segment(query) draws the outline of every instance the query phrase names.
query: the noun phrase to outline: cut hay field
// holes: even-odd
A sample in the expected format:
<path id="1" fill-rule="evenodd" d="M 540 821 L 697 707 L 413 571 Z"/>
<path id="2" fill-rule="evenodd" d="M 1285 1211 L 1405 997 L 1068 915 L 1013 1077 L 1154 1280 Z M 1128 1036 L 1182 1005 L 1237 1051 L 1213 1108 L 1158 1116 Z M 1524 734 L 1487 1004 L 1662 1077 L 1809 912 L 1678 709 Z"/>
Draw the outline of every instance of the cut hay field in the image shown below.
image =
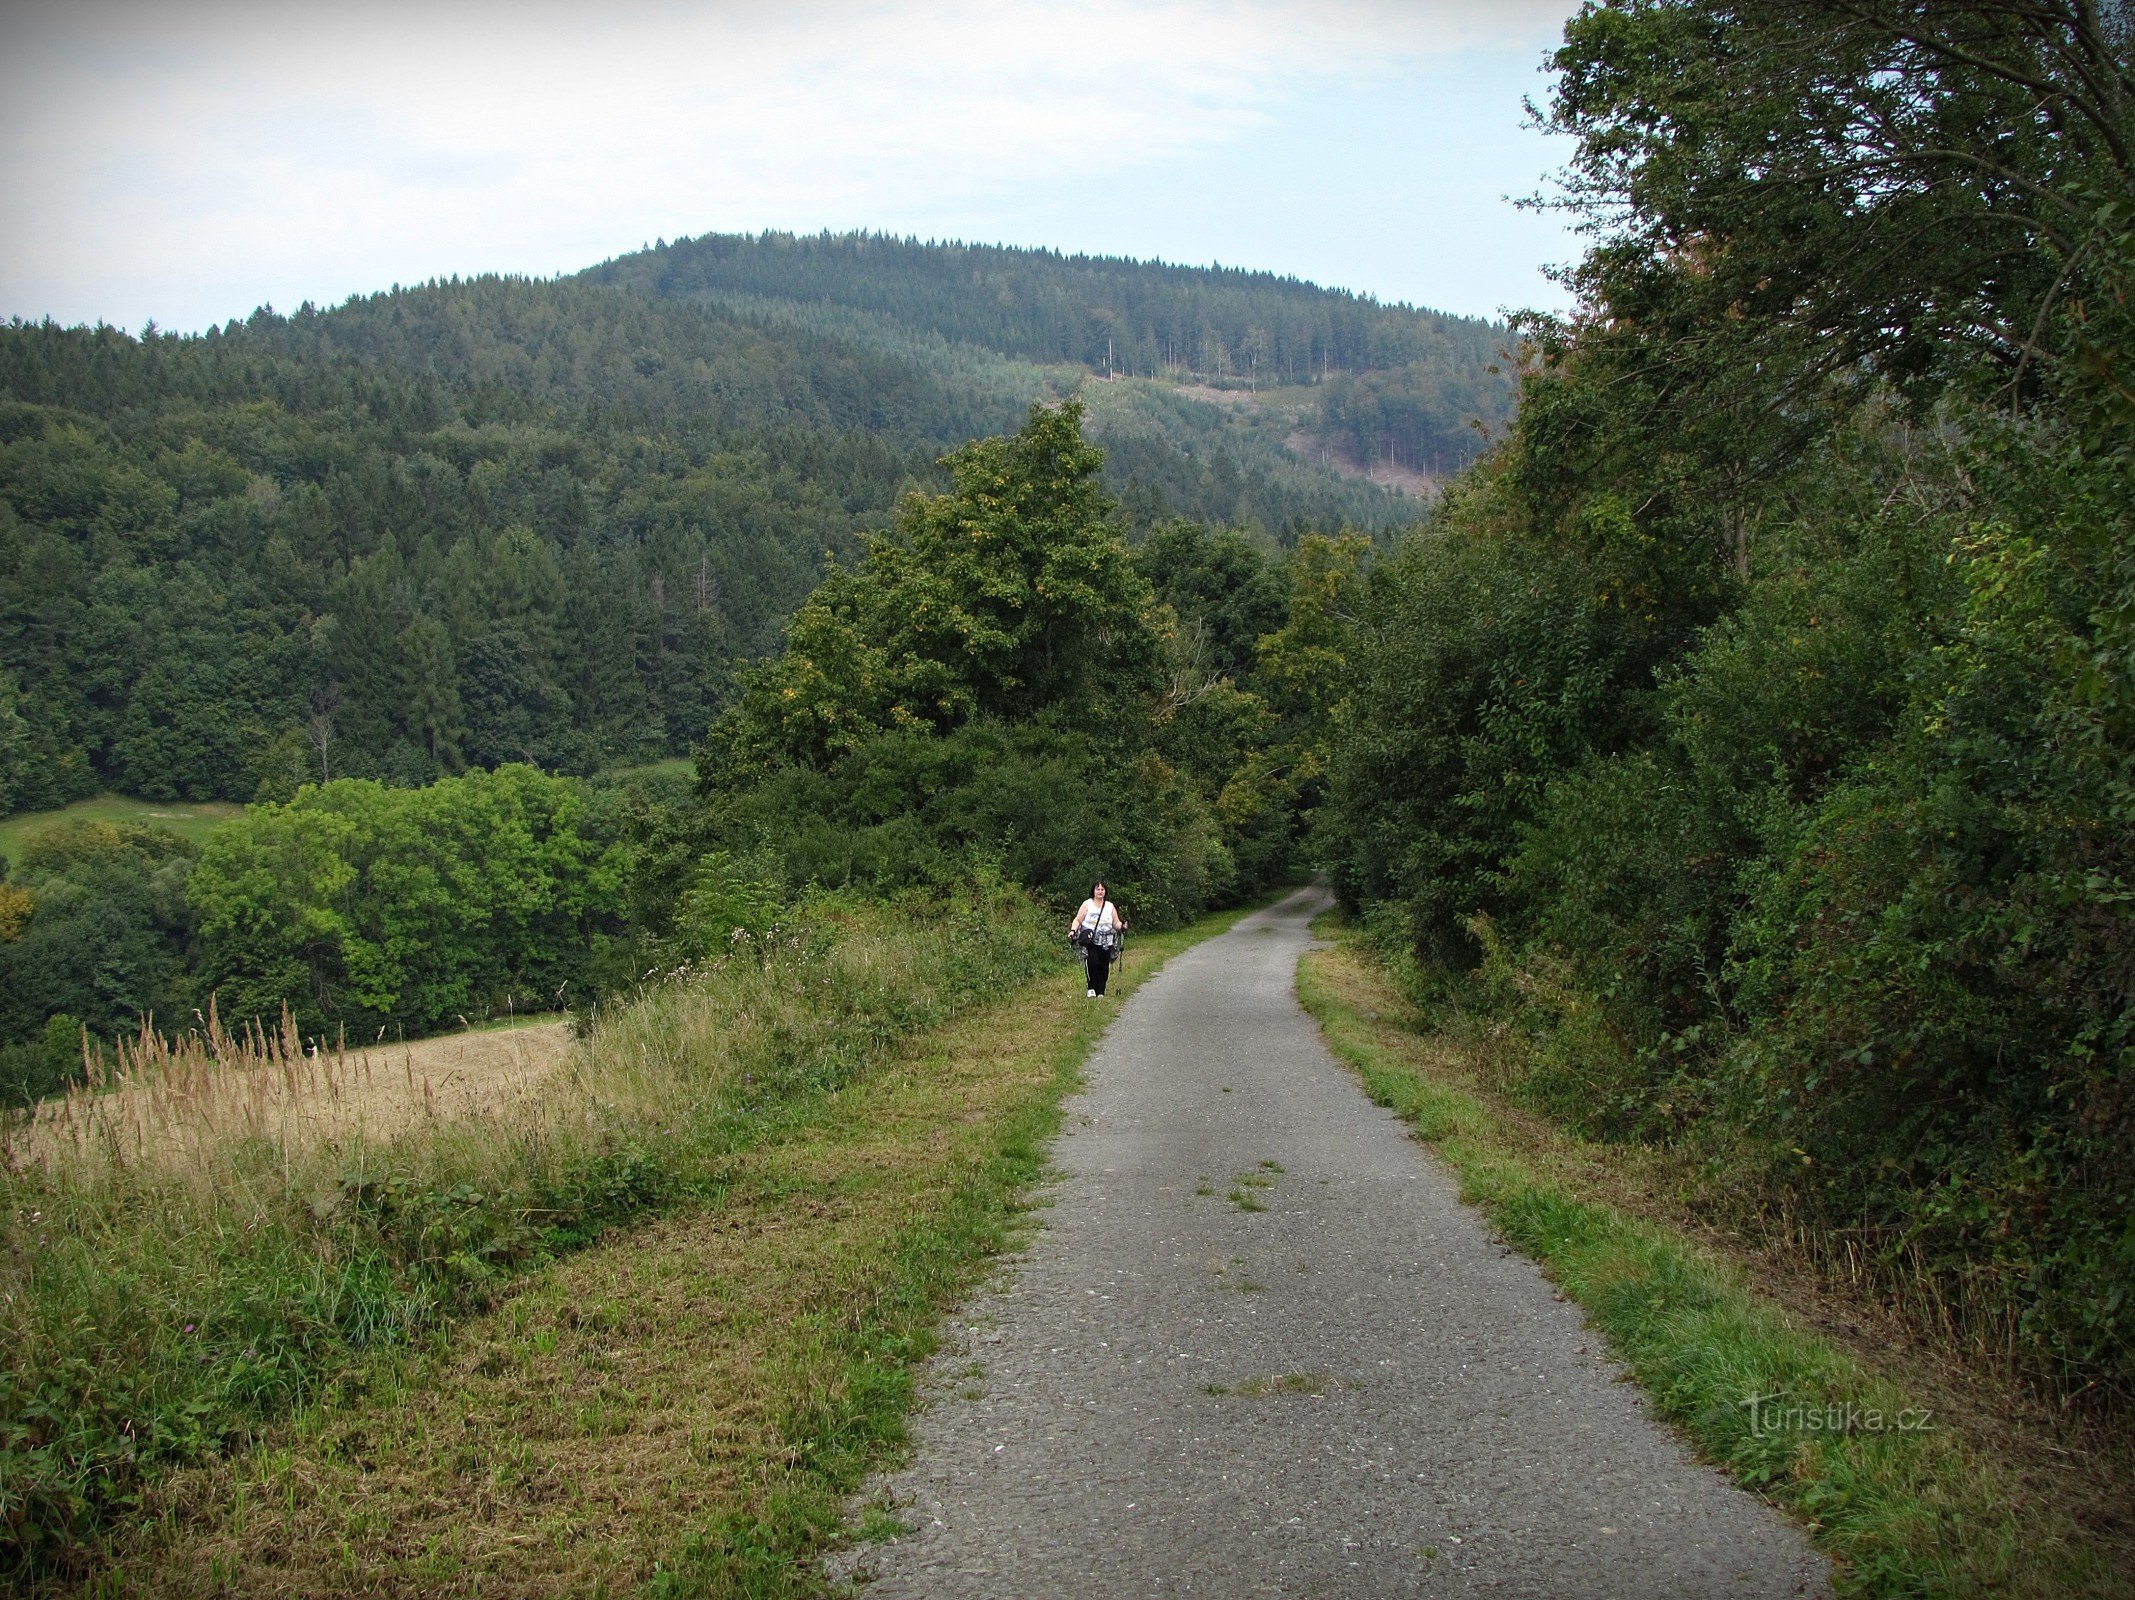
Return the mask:
<path id="1" fill-rule="evenodd" d="M 610 768 L 602 771 L 594 781 L 600 784 L 621 787 L 634 782 L 650 784 L 688 784 L 695 781 L 696 763 L 691 757 L 675 757 L 636 765 Z"/>
<path id="2" fill-rule="evenodd" d="M 289 1024 L 268 1032 L 210 1027 L 172 1045 L 149 1036 L 124 1052 L 52 1127 L 17 1126 L 0 1156 L 0 1592 L 171 1592 L 185 1587 L 159 1557 L 135 1574 L 127 1555 L 216 1519 L 194 1494 L 304 1418 L 337 1413 L 434 1348 L 457 1349 L 461 1323 L 638 1222 L 718 1211 L 751 1154 L 851 1103 L 898 1049 L 1050 973 L 1063 995 L 1071 989 L 1053 918 L 1017 892 L 991 881 L 884 905 L 824 894 L 795 907 L 777 937 L 619 1001 L 581 1041 L 556 1022 L 362 1051 L 318 1050 Z M 287 1564 L 240 1537 L 268 1592 L 344 1592 L 339 1579 L 290 1583 Z M 229 1568 L 228 1525 L 217 1522 L 207 1567 Z M 785 1198 L 769 1198 L 766 1220 L 791 1221 Z M 246 1484 L 231 1511 L 241 1525 L 252 1503 Z M 205 1570 L 206 1592 L 232 1592 Z M 933 933 L 914 946 L 915 920 Z"/>

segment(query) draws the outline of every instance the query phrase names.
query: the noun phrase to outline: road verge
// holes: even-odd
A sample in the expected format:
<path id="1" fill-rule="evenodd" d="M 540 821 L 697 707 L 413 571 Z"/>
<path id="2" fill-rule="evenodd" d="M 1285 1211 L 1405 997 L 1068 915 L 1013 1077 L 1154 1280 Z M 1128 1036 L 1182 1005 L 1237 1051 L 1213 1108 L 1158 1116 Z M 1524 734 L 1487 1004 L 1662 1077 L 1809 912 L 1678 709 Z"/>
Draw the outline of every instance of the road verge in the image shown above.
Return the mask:
<path id="1" fill-rule="evenodd" d="M 1578 1143 L 1486 1093 L 1463 1063 L 1460 1042 L 1428 1033 L 1394 981 L 1352 933 L 1330 922 L 1331 946 L 1308 954 L 1299 971 L 1299 995 L 1336 1055 L 1357 1073 L 1372 1099 L 1403 1117 L 1455 1172 L 1465 1201 L 1482 1208 L 1507 1244 L 1538 1262 L 1703 1457 L 1795 1515 L 1832 1559 L 1841 1594 L 1898 1595 L 2126 1596 L 2135 1590 L 2125 1565 L 2024 1479 L 1859 1355 L 1804 1327 L 1756 1289 L 1744 1267 L 1681 1230 L 1614 1204 L 1607 1147 Z"/>
<path id="2" fill-rule="evenodd" d="M 901 1446 L 916 1364 L 932 1350 L 939 1318 L 1018 1237 L 1062 1101 L 1115 1007 L 1173 953 L 1227 928 L 1239 911 L 1172 933 L 1137 938 L 1108 1003 L 1086 1001 L 1067 964 L 887 1051 L 881 1064 L 829 1087 L 786 1117 L 776 1135 L 735 1154 L 704 1198 L 550 1265 L 419 1355 L 382 1366 L 355 1404 L 317 1407 L 240 1457 L 200 1473 L 166 1500 L 166 1515 L 101 1576 L 104 1592 L 458 1594 L 806 1595 L 825 1588 L 819 1557 L 841 1537 L 846 1498 Z"/>

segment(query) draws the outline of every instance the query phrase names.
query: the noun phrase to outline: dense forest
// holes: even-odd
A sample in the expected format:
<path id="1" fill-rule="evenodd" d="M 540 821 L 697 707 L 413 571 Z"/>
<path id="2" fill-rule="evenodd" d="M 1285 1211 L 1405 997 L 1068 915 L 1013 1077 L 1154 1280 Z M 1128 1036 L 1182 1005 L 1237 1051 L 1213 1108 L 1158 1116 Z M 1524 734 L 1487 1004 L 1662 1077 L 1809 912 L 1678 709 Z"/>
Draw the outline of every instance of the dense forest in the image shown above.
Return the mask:
<path id="1" fill-rule="evenodd" d="M 1711 1164 L 1743 1206 L 2072 1401 L 2111 1406 L 2135 1398 L 2135 154 L 2135 23 L 2124 6 L 1616 0 L 1581 11 L 1557 56 L 1551 123 L 1577 141 L 1569 201 L 1593 229 L 1570 318 L 1533 318 L 1515 430 L 1372 577 L 1355 634 L 1320 836 L 1348 900 L 1415 959 L 1418 988 L 1442 1015 L 1474 1010 L 1522 1041 L 1521 1092 L 1594 1137 L 1666 1143 Z"/>
<path id="2" fill-rule="evenodd" d="M 831 552 L 851 556 L 908 488 L 938 485 L 941 452 L 1014 424 L 1030 401 L 1082 385 L 1073 354 L 972 308 L 1000 309 L 990 283 L 959 276 L 967 251 L 854 239 L 794 243 L 773 238 L 657 250 L 574 281 L 437 283 L 283 317 L 266 310 L 197 338 L 13 325 L 0 336 L 0 811 L 45 808 L 105 788 L 151 798 L 285 796 L 307 777 L 374 776 L 405 784 L 513 760 L 571 772 L 688 751 L 726 695 L 735 663 L 766 651 Z M 1156 384 L 1105 384 L 1090 414 L 1130 534 L 1174 516 L 1249 529 L 1270 549 L 1312 528 L 1391 532 L 1415 505 L 1291 455 L 1269 429 Z M 987 259 L 1051 307 L 1080 272 L 1184 318 L 1213 303 L 1230 318 L 1279 310 L 1349 331 L 1342 358 L 1419 361 L 1446 378 L 1439 421 L 1501 419 L 1506 399 L 1485 372 L 1488 329 L 1244 275 L 993 251 Z M 787 298 L 751 308 L 637 292 L 645 273 L 718 246 Z M 930 261 L 946 269 L 922 328 L 865 320 Z"/>

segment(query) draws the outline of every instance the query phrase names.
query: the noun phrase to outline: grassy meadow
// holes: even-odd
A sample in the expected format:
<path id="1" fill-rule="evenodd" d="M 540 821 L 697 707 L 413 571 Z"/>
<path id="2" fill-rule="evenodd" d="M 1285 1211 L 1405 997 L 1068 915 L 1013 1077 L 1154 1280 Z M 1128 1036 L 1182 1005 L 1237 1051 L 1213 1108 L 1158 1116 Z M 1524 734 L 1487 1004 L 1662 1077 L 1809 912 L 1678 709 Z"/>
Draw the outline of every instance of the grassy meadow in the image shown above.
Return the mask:
<path id="1" fill-rule="evenodd" d="M 220 826 L 244 813 L 244 804 L 226 801 L 154 801 L 106 792 L 56 809 L 22 812 L 0 818 L 0 856 L 15 860 L 32 840 L 64 823 L 85 822 L 158 827 L 194 844 L 201 843 Z M 601 786 L 624 787 L 634 783 L 661 788 L 686 787 L 694 781 L 695 765 L 689 758 L 675 758 L 604 770 L 596 780 Z"/>
<path id="2" fill-rule="evenodd" d="M 1060 962 L 1052 928 L 1027 899 L 1006 889 L 974 889 L 920 905 L 812 901 L 776 937 L 645 992 L 607 1014 L 534 1095 L 517 1096 L 490 1114 L 427 1115 L 373 1138 L 360 1130 L 323 1141 L 280 1123 L 229 1119 L 194 1139 L 180 1162 L 125 1136 L 94 1140 L 55 1157 L 17 1127 L 0 1153 L 0 1567 L 15 1583 L 67 1584 L 103 1571 L 113 1546 L 170 1517 L 171 1476 L 230 1458 L 283 1419 L 311 1407 L 343 1405 L 397 1357 L 490 1303 L 515 1280 L 643 1215 L 718 1203 L 734 1161 L 871 1072 L 897 1045 Z M 321 1064 L 296 1040 L 254 1042 L 250 1071 L 318 1075 Z M 136 1063 L 135 1090 L 161 1072 L 180 1101 L 200 1064 Z"/>
<path id="3" fill-rule="evenodd" d="M 24 812 L 0 818 L 0 855 L 12 860 L 36 837 L 63 823 L 82 822 L 152 826 L 170 831 L 195 844 L 202 842 L 221 825 L 242 814 L 244 806 L 231 802 L 148 801 L 108 792 L 51 810 Z"/>

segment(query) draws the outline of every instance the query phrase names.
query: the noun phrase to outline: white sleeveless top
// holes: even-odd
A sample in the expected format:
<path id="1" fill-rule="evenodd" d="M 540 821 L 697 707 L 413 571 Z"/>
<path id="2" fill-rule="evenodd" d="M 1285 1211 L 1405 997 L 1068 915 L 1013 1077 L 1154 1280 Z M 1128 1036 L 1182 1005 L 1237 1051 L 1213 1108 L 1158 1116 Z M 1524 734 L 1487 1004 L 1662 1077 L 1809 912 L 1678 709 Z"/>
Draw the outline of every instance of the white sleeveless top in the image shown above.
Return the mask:
<path id="1" fill-rule="evenodd" d="M 1116 909 L 1109 899 L 1100 908 L 1093 898 L 1087 898 L 1078 911 L 1074 925 L 1078 929 L 1088 928 L 1095 930 L 1117 925 Z"/>

